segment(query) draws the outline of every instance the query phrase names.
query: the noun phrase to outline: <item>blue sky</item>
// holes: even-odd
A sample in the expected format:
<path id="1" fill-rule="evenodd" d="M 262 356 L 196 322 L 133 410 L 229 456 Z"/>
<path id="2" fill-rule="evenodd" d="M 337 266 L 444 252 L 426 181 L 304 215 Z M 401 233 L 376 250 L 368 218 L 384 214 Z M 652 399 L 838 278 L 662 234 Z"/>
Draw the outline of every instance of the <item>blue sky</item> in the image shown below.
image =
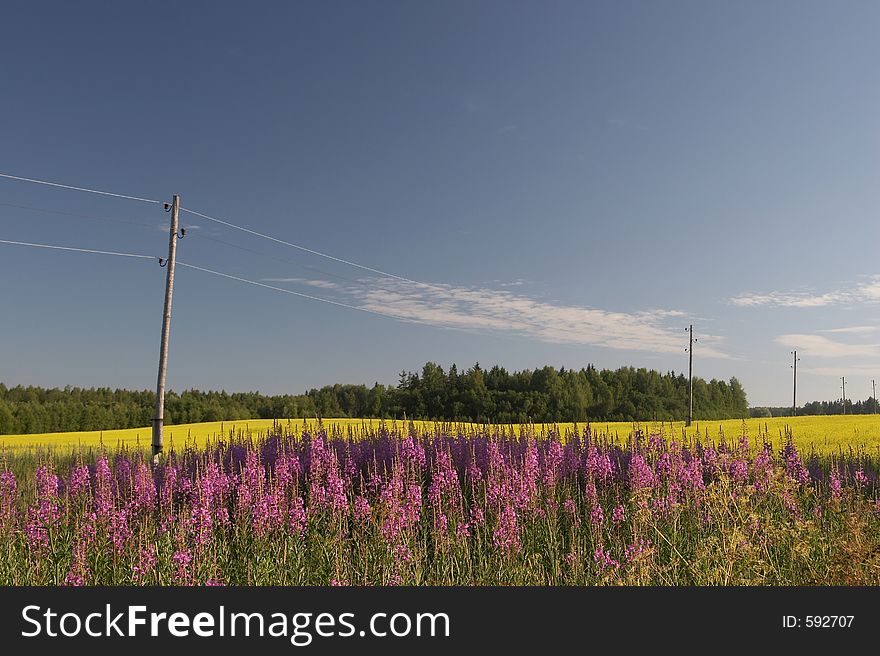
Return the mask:
<path id="1" fill-rule="evenodd" d="M 184 207 L 399 277 L 391 279 L 181 213 L 190 230 L 177 252 L 183 262 L 387 315 L 379 316 L 180 268 L 175 285 L 169 387 L 294 392 L 333 382 L 396 383 L 398 371 L 418 369 L 427 360 L 463 366 L 638 366 L 686 372 L 686 325 L 696 325 L 695 374 L 743 381 L 752 405 L 791 403 L 790 350 L 800 351 L 799 400 L 835 398 L 845 374 L 848 397 L 866 398 L 880 369 L 880 229 L 880 88 L 876 83 L 880 6 L 875 3 L 755 2 L 479 2 L 119 3 L 6 3 L 0 30 L 0 172 L 162 200 L 179 193 Z M 154 387 L 165 272 L 154 261 L 0 246 L 1 380 L 9 384 Z M 167 214 L 155 205 L 0 179 L 0 238 L 161 256 L 167 247 Z"/>

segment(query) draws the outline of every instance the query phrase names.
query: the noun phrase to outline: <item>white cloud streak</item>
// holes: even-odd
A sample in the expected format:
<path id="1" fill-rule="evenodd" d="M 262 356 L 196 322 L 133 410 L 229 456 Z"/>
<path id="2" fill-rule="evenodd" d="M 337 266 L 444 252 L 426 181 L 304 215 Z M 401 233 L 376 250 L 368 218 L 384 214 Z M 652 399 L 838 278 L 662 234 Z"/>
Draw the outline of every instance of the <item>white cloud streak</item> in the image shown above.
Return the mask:
<path id="1" fill-rule="evenodd" d="M 612 349 L 682 354 L 687 339 L 679 320 L 686 315 L 681 311 L 655 309 L 629 313 L 542 301 L 506 290 L 414 283 L 403 281 L 387 281 L 383 279 L 379 288 L 377 280 L 363 280 L 363 287 L 348 286 L 338 288 L 362 308 L 392 315 L 402 320 L 448 328 L 517 334 L 545 342 L 588 345 Z M 698 346 L 700 357 L 728 358 L 720 349 L 722 338 L 710 335 L 700 335 Z"/>
<path id="2" fill-rule="evenodd" d="M 338 285 L 332 282 L 318 279 L 309 279 L 297 277 L 284 277 L 280 278 L 261 278 L 260 282 L 290 283 L 294 283 L 308 285 L 316 288 L 327 289 L 337 289 Z"/>
<path id="3" fill-rule="evenodd" d="M 776 338 L 777 343 L 798 350 L 800 354 L 808 357 L 823 358 L 844 358 L 848 357 L 871 358 L 880 358 L 880 344 L 850 344 L 836 341 L 824 336 L 807 334 L 785 334 Z"/>
<path id="4" fill-rule="evenodd" d="M 831 329 L 820 330 L 819 332 L 830 333 L 853 334 L 870 334 L 877 331 L 877 326 L 851 326 L 849 327 L 843 327 Z"/>
<path id="5" fill-rule="evenodd" d="M 818 293 L 807 291 L 775 291 L 764 293 L 751 293 L 743 294 L 730 298 L 728 302 L 732 305 L 743 307 L 777 307 L 810 308 L 880 302 L 880 275 L 874 275 L 869 282 L 857 284 L 847 289 L 840 289 L 822 293 Z"/>

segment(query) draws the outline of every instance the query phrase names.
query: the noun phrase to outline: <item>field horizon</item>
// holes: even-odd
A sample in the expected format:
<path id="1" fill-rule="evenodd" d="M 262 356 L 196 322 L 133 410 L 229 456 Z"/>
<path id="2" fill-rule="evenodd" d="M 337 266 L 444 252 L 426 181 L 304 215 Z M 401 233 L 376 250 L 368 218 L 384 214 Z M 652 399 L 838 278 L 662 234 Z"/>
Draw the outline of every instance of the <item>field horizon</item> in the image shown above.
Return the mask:
<path id="1" fill-rule="evenodd" d="M 696 420 L 690 428 L 681 421 L 662 421 L 507 424 L 421 420 L 330 418 L 322 419 L 251 419 L 165 425 L 165 441 L 167 450 L 204 446 L 222 439 L 265 437 L 275 427 L 283 427 L 288 434 L 312 433 L 322 428 L 330 435 L 350 436 L 355 439 L 384 425 L 391 433 L 412 425 L 421 432 L 426 429 L 472 435 L 501 430 L 544 437 L 552 433 L 564 438 L 576 432 L 581 435 L 588 426 L 592 435 L 623 444 L 637 430 L 646 436 L 659 435 L 686 443 L 697 441 L 707 444 L 735 440 L 744 435 L 749 437 L 754 448 L 768 442 L 776 449 L 782 449 L 790 434 L 794 446 L 803 454 L 833 455 L 837 453 L 854 452 L 880 457 L 880 415 L 810 415 L 812 416 L 710 420 Z M 70 451 L 101 448 L 111 449 L 150 449 L 151 427 L 34 434 L 0 435 L 0 451 L 37 450 L 44 449 Z"/>

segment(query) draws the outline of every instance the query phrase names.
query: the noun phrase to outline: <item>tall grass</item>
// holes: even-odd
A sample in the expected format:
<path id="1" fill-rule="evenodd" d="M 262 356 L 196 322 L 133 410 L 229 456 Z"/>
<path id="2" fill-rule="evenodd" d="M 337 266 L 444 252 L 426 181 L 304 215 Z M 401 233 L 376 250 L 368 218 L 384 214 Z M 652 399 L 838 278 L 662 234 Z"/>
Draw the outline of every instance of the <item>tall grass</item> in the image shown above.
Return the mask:
<path id="1" fill-rule="evenodd" d="M 68 454 L 14 451 L 3 455 L 0 469 L 0 583 L 22 585 L 234 584 L 249 585 L 703 585 L 880 584 L 880 507 L 875 459 L 859 454 L 804 458 L 790 442 L 781 450 L 750 444 L 744 436 L 734 443 L 683 443 L 635 433 L 622 445 L 590 436 L 589 430 L 561 441 L 555 434 L 536 439 L 525 430 L 466 435 L 438 429 L 372 430 L 358 438 L 315 432 L 293 435 L 281 425 L 257 440 L 243 436 L 171 453 L 165 463 L 154 467 L 141 450 Z"/>

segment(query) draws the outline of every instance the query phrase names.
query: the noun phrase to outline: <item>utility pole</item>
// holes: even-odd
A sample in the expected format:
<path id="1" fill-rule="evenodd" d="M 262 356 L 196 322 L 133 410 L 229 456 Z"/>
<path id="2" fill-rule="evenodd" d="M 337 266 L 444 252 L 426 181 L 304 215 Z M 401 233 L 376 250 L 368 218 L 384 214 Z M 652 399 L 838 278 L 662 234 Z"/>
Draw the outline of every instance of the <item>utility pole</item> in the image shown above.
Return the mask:
<path id="1" fill-rule="evenodd" d="M 843 415 L 847 414 L 846 413 L 846 406 L 845 383 L 845 377 L 841 377 L 842 385 L 842 399 Z"/>
<path id="2" fill-rule="evenodd" d="M 685 426 L 690 427 L 693 420 L 693 378 L 692 374 L 693 370 L 693 344 L 696 341 L 693 336 L 693 327 L 691 323 L 686 331 L 689 332 L 689 346 L 687 350 L 689 354 L 689 373 L 688 377 L 689 395 L 688 415 Z"/>
<path id="3" fill-rule="evenodd" d="M 797 356 L 797 350 L 791 352 L 793 356 L 793 395 L 792 416 L 796 416 L 797 409 L 796 396 L 797 372 L 797 362 L 800 360 Z"/>
<path id="4" fill-rule="evenodd" d="M 164 404 L 171 311 L 177 240 L 185 235 L 185 230 L 178 233 L 178 218 L 180 203 L 180 196 L 174 194 L 170 209 L 171 214 L 168 258 L 163 261 L 160 257 L 160 266 L 165 266 L 167 271 L 162 329 L 161 337 L 155 412 L 152 428 L 152 453 L 153 459 L 156 464 L 163 449 Z M 166 212 L 168 207 L 166 202 Z"/>
<path id="5" fill-rule="evenodd" d="M 872 379 L 872 391 L 873 389 L 872 395 L 874 402 L 874 414 L 877 414 L 877 405 L 876 388 L 875 381 L 876 380 Z"/>

